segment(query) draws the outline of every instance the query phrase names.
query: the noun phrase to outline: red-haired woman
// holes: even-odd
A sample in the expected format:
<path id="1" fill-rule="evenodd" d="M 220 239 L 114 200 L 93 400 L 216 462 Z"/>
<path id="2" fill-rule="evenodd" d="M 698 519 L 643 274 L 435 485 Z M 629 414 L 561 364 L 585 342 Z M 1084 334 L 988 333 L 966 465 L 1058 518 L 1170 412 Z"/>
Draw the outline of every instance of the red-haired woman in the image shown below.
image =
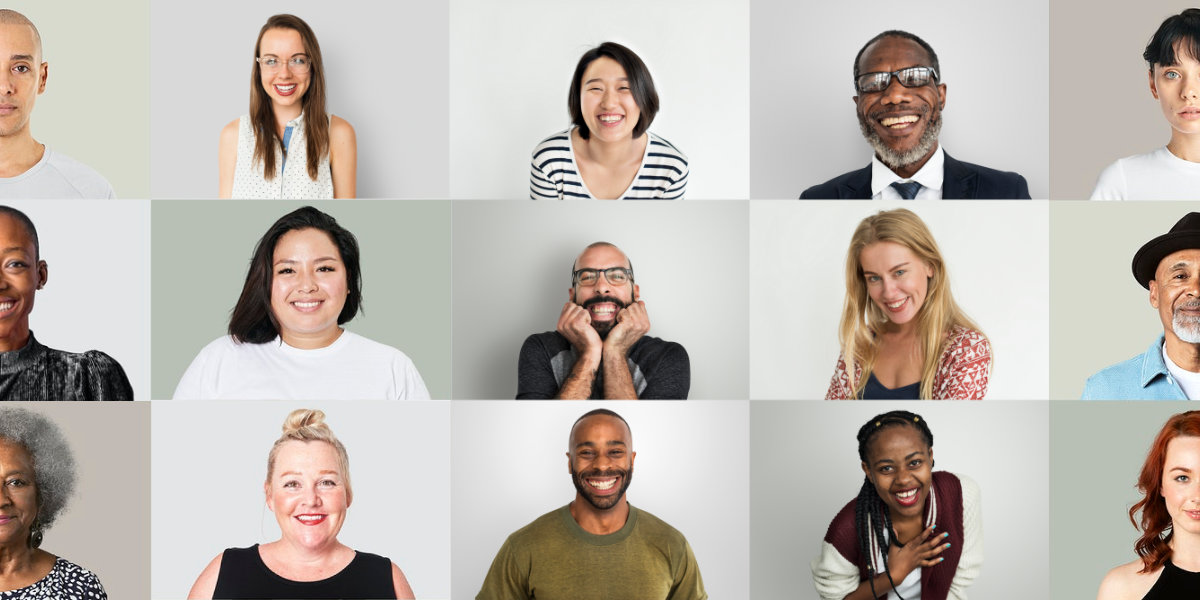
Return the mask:
<path id="1" fill-rule="evenodd" d="M 1200 586 L 1200 411 L 1190 411 L 1172 416 L 1158 434 L 1146 458 L 1138 480 L 1138 488 L 1145 496 L 1129 510 L 1130 518 L 1142 534 L 1135 544 L 1138 559 L 1110 570 L 1101 584 L 1097 600 L 1154 599 L 1196 597 Z"/>

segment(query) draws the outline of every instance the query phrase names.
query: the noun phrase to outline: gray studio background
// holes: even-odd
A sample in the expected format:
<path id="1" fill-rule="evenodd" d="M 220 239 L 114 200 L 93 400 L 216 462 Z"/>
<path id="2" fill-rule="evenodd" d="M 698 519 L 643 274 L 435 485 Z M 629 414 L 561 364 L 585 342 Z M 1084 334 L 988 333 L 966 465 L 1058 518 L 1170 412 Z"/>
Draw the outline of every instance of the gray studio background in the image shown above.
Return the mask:
<path id="1" fill-rule="evenodd" d="M 933 433 L 936 469 L 967 475 L 980 486 L 982 501 L 985 557 L 982 572 L 966 592 L 972 600 L 1066 597 L 1048 594 L 1050 574 L 1049 552 L 1049 410 L 1046 402 L 1012 403 L 967 403 L 867 402 L 845 403 L 760 401 L 751 404 L 751 532 L 752 598 L 817 598 L 808 563 L 818 555 L 830 522 L 842 507 L 857 496 L 864 477 L 857 451 L 856 431 L 871 417 L 890 410 L 911 410 L 926 418 Z M 1079 492 L 1092 496 L 1093 487 L 1081 486 Z"/>
<path id="2" fill-rule="evenodd" d="M 749 598 L 750 540 L 748 401 L 673 403 L 666 402 L 585 404 L 584 403 L 452 402 L 452 499 L 453 597 L 472 599 L 479 590 L 497 551 L 508 535 L 546 513 L 568 504 L 575 496 L 565 454 L 573 422 L 599 405 L 619 412 L 631 425 L 636 471 L 626 496 L 633 505 L 654 514 L 684 534 L 693 549 L 710 598 Z"/>
<path id="3" fill-rule="evenodd" d="M 41 257 L 49 266 L 46 286 L 37 293 L 28 324 L 39 342 L 47 347 L 74 352 L 102 350 L 121 364 L 133 388 L 136 399 L 150 400 L 150 317 L 150 252 L 150 202 L 146 200 L 119 200 L 98 202 L 94 200 L 40 200 L 36 201 L 6 201 L 10 205 L 26 213 L 38 229 Z"/>
<path id="4" fill-rule="evenodd" d="M 959 2 L 952 0 L 914 0 L 901 6 L 878 3 L 806 3 L 783 0 L 752 0 L 751 43 L 751 154 L 752 198 L 796 198 L 808 187 L 869 164 L 872 151 L 860 132 L 856 114 L 852 69 L 854 57 L 865 42 L 886 29 L 907 30 L 925 39 L 939 55 L 942 80 L 948 87 L 941 142 L 946 151 L 957 159 L 1024 175 L 1033 198 L 1049 197 L 1048 122 L 1049 90 L 1047 0 L 1018 0 L 1000 3 Z M 1087 47 L 1102 45 L 1093 41 Z"/>
<path id="5" fill-rule="evenodd" d="M 145 576 L 150 567 L 150 404 L 141 403 L 36 402 L 15 405 L 44 415 L 59 426 L 68 441 L 75 459 L 77 472 L 76 492 L 55 524 L 46 531 L 42 548 L 93 571 L 100 579 L 110 598 L 149 598 L 149 582 Z"/>
<path id="6" fill-rule="evenodd" d="M 566 99 L 576 63 L 584 52 L 604 41 L 616 41 L 637 52 L 650 70 L 662 104 L 650 130 L 671 142 L 689 157 L 690 170 L 687 198 L 748 198 L 749 186 L 749 32 L 750 6 L 748 0 L 615 0 L 602 5 L 554 0 L 527 0 L 517 3 L 482 0 L 451 0 L 450 5 L 450 115 L 451 197 L 472 199 L 495 198 L 506 199 L 529 198 L 530 152 L 541 140 L 571 125 Z"/>
<path id="7" fill-rule="evenodd" d="M 1050 7 L 1050 17 L 1054 32 L 1050 45 L 1053 76 L 1050 80 L 1054 100 L 1050 103 L 1054 177 L 1051 196 L 1056 199 L 1085 200 L 1090 197 L 1100 172 L 1117 159 L 1154 150 L 1170 141 L 1171 130 L 1149 88 L 1148 66 L 1141 56 L 1151 37 L 1164 19 L 1196 4 L 1195 0 L 1155 0 L 1135 3 L 1117 2 L 1094 3 L 1083 0 L 1055 0 Z"/>
<path id="8" fill-rule="evenodd" d="M 152 144 L 155 154 L 151 189 L 155 198 L 213 198 L 218 194 L 218 137 L 224 125 L 248 112 L 255 40 L 262 25 L 275 13 L 292 13 L 306 20 L 317 36 L 326 69 L 326 111 L 350 121 L 357 135 L 357 194 L 361 197 L 443 198 L 447 196 L 447 42 L 448 14 L 445 6 L 437 2 L 346 0 L 331 4 L 318 0 L 247 2 L 239 0 L 212 0 L 199 11 L 194 5 L 162 0 L 153 0 L 150 58 L 153 77 Z"/>
<path id="9" fill-rule="evenodd" d="M 153 215 L 153 295 L 154 399 L 170 399 L 182 374 L 204 345 L 226 334 L 229 316 L 240 294 L 255 244 L 277 219 L 305 203 L 263 201 L 155 201 Z M 360 244 L 363 285 L 363 312 L 343 326 L 348 330 L 401 350 L 413 360 L 433 398 L 450 397 L 450 308 L 449 204 L 437 201 L 340 201 L 308 202 L 331 215 L 356 236 Z"/>
<path id="10" fill-rule="evenodd" d="M 156 598 L 183 598 L 205 566 L 224 549 L 278 540 L 280 534 L 274 514 L 265 507 L 264 485 L 267 456 L 289 411 L 299 408 L 318 408 L 326 412 L 326 422 L 347 448 L 355 494 L 338 540 L 352 548 L 385 556 L 402 568 L 418 598 L 449 598 L 450 577 L 449 412 L 447 403 L 428 401 L 402 403 L 363 401 L 321 403 L 304 402 L 238 401 L 155 403 L 153 414 L 153 544 L 156 554 L 151 573 L 152 596 Z M 220 441 L 204 433 L 220 430 Z"/>
<path id="11" fill-rule="evenodd" d="M 149 26 L 150 0 L 127 0 L 110 4 L 81 0 L 45 1 L 19 0 L 4 5 L 25 15 L 37 26 L 43 41 L 43 59 L 50 64 L 45 92 L 37 98 L 30 126 L 34 139 L 95 169 L 108 180 L 119 198 L 148 198 L 150 194 L 150 93 Z M 174 88 L 176 95 L 193 95 L 198 101 L 206 94 L 180 91 L 182 77 L 171 77 L 163 84 Z M 213 189 L 215 190 L 215 164 L 217 132 L 212 135 Z M 185 64 L 178 45 L 169 52 L 171 60 Z M 184 28 L 177 24 L 169 29 L 176 34 Z"/>
<path id="12" fill-rule="evenodd" d="M 839 353 L 838 328 L 845 295 L 845 255 L 854 230 L 864 217 L 901 205 L 844 201 L 814 202 L 755 202 L 751 203 L 751 397 L 769 399 L 824 399 Z M 1047 202 L 986 202 L 906 203 L 929 226 L 947 263 L 954 298 L 967 315 L 978 324 L 993 346 L 993 367 L 987 399 L 1045 399 L 1049 383 L 1049 284 Z"/>
<path id="13" fill-rule="evenodd" d="M 631 259 L 651 323 L 649 335 L 683 344 L 691 361 L 691 399 L 731 399 L 748 397 L 747 282 L 748 210 L 746 202 L 664 203 L 537 203 L 525 201 L 457 201 L 453 203 L 454 243 L 453 255 L 454 398 L 513 399 L 517 389 L 517 363 L 521 345 L 529 334 L 553 331 L 569 293 L 571 264 L 586 245 L 603 240 L 618 245 Z"/>
<path id="14" fill-rule="evenodd" d="M 1142 497 L 1136 489 L 1138 474 L 1155 437 L 1169 416 L 1194 408 L 1182 402 L 1148 403 L 1113 402 L 1095 403 L 1072 403 L 1050 402 L 1051 429 L 1053 433 L 1051 444 L 1052 502 L 1050 507 L 1052 562 L 1055 572 L 1051 580 L 1050 598 L 1065 600 L 1095 598 L 1101 581 L 1110 569 L 1136 559 L 1134 544 L 1139 534 L 1129 521 L 1128 509 Z"/>
<path id="15" fill-rule="evenodd" d="M 1167 231 L 1189 211 L 1198 209 L 1195 204 L 1175 202 L 1099 203 L 1077 201 L 1053 203 L 1051 207 L 1051 348 L 1052 381 L 1050 397 L 1056 399 L 1078 399 L 1082 393 L 1087 378 L 1106 367 L 1144 353 L 1163 330 L 1158 311 L 1149 304 L 1149 292 L 1134 280 L 1131 270 L 1132 257 L 1142 245 Z"/>

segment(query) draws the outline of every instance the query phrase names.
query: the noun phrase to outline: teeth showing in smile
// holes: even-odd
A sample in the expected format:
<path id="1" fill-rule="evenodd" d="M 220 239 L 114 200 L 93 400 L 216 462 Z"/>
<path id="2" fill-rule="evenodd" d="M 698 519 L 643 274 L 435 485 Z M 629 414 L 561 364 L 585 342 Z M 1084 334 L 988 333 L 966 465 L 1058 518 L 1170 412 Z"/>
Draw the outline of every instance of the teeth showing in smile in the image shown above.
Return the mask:
<path id="1" fill-rule="evenodd" d="M 599 118 L 600 121 L 604 123 L 614 123 L 619 121 L 625 118 L 621 115 L 601 115 Z"/>
<path id="2" fill-rule="evenodd" d="M 317 307 L 321 302 L 315 301 L 310 301 L 306 302 L 298 301 L 293 303 L 296 307 L 304 309 L 313 308 Z"/>
<path id="3" fill-rule="evenodd" d="M 15 302 L 11 301 L 0 303 L 0 312 L 7 311 L 11 309 L 15 306 Z"/>
<path id="4" fill-rule="evenodd" d="M 905 303 L 907 299 L 906 298 L 897 301 L 893 303 L 888 303 L 885 305 L 892 309 L 896 309 L 901 307 Z"/>
<path id="5" fill-rule="evenodd" d="M 881 124 L 886 127 L 892 127 L 901 126 L 916 122 L 920 118 L 915 115 L 907 115 L 909 116 L 895 117 L 888 117 L 880 120 Z"/>
<path id="6" fill-rule="evenodd" d="M 616 484 L 616 477 L 611 479 L 600 480 L 590 479 L 586 482 L 592 487 L 599 490 L 609 490 Z"/>
<path id="7" fill-rule="evenodd" d="M 918 489 L 914 489 L 909 491 L 897 493 L 896 496 L 901 499 L 906 500 L 911 499 L 916 496 Z"/>
<path id="8" fill-rule="evenodd" d="M 609 306 L 593 306 L 590 310 L 595 314 L 602 315 L 606 315 L 611 314 L 615 311 L 615 307 Z"/>
<path id="9" fill-rule="evenodd" d="M 294 83 L 289 85 L 276 85 L 277 90 L 284 93 L 290 92 L 295 89 L 296 85 Z"/>
<path id="10" fill-rule="evenodd" d="M 302 515 L 295 517 L 303 523 L 308 524 L 312 524 L 321 522 L 325 519 L 325 515 Z"/>

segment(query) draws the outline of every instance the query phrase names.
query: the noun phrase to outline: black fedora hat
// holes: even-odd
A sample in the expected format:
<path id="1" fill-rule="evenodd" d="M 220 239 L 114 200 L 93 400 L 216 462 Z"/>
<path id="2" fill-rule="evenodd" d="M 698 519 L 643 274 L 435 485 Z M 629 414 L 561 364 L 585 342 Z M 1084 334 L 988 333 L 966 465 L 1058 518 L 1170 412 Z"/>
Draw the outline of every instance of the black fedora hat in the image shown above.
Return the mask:
<path id="1" fill-rule="evenodd" d="M 1132 262 L 1132 270 L 1135 278 L 1144 288 L 1149 289 L 1149 282 L 1154 279 L 1159 264 L 1168 254 L 1187 249 L 1200 249 L 1200 212 L 1190 212 L 1178 221 L 1168 233 L 1159 236 L 1144 244 L 1136 253 Z"/>

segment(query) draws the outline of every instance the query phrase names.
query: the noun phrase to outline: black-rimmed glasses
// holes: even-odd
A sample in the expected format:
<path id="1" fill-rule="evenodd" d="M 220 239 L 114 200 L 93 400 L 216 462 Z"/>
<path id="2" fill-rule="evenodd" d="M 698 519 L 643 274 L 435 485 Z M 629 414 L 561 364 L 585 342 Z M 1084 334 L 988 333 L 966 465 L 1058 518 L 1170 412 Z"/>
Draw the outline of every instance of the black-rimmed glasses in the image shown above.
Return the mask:
<path id="1" fill-rule="evenodd" d="M 875 93 L 884 91 L 890 84 L 892 77 L 896 77 L 900 84 L 909 88 L 925 86 L 932 81 L 936 81 L 938 77 L 936 70 L 931 67 L 911 67 L 891 72 L 878 72 L 862 74 L 856 80 L 856 88 L 859 93 Z"/>
<path id="2" fill-rule="evenodd" d="M 605 269 L 598 269 L 586 268 L 573 271 L 573 283 L 577 285 L 588 287 L 596 284 L 602 274 L 609 283 L 613 285 L 623 285 L 633 280 L 633 271 L 624 267 L 612 267 Z"/>

